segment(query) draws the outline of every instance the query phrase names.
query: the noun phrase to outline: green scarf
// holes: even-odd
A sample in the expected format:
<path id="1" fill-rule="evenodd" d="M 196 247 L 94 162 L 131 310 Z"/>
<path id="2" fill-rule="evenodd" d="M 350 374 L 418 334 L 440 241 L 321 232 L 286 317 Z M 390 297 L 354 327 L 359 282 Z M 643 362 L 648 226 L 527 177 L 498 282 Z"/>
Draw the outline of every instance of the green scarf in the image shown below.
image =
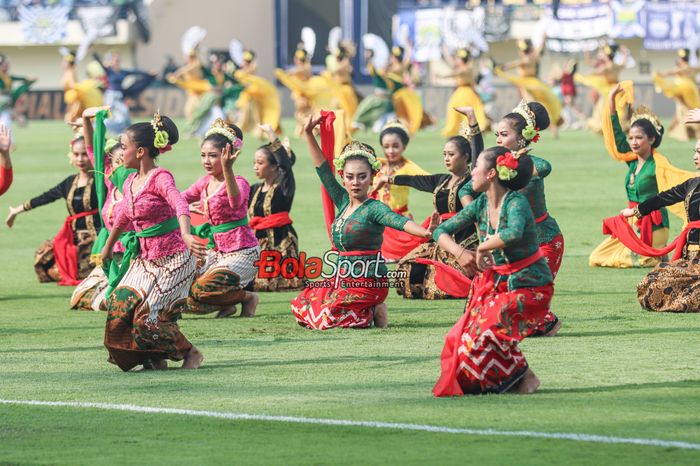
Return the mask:
<path id="1" fill-rule="evenodd" d="M 117 286 L 128 270 L 132 260 L 138 256 L 140 252 L 140 246 L 138 238 L 144 238 L 161 236 L 176 230 L 180 227 L 177 217 L 171 217 L 171 218 L 147 228 L 139 232 L 130 231 L 121 235 L 120 239 L 125 249 L 122 259 L 121 264 L 117 265 L 113 259 L 103 264 L 103 269 L 108 278 L 109 286 L 106 293 L 107 298 Z"/>
<path id="2" fill-rule="evenodd" d="M 110 232 L 105 226 L 102 227 L 93 245 L 91 252 L 91 261 L 96 264 L 99 264 L 101 254 L 104 247 L 109 236 Z M 134 169 L 128 169 L 122 166 L 120 166 L 112 172 L 109 178 L 110 180 L 120 192 L 123 192 L 123 185 L 127 177 L 132 173 L 137 171 Z M 96 176 L 98 176 L 102 179 L 102 172 L 98 170 Z M 100 213 L 102 210 L 102 203 L 100 207 Z M 104 182 L 102 181 L 102 186 L 104 186 Z M 97 157 L 96 159 L 96 166 L 97 164 Z"/>
<path id="3" fill-rule="evenodd" d="M 208 223 L 205 223 L 199 226 L 191 228 L 191 233 L 201 238 L 208 238 L 207 248 L 212 249 L 216 247 L 214 236 L 215 233 L 221 233 L 229 231 L 240 226 L 248 225 L 248 218 L 246 217 L 236 221 L 224 223 L 219 225 L 212 225 Z"/>

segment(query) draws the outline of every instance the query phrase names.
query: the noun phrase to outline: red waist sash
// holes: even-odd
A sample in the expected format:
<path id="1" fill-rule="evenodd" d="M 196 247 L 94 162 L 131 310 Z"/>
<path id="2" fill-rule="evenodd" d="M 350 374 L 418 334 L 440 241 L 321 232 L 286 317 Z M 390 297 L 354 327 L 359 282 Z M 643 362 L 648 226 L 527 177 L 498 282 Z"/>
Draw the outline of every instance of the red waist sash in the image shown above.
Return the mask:
<path id="1" fill-rule="evenodd" d="M 254 216 L 249 219 L 249 226 L 255 230 L 260 230 L 285 226 L 293 223 L 291 217 L 289 216 L 289 212 L 279 212 L 266 216 Z"/>
<path id="2" fill-rule="evenodd" d="M 92 210 L 80 213 L 67 217 L 62 227 L 54 239 L 53 249 L 55 262 L 60 273 L 61 279 L 58 284 L 64 286 L 74 286 L 80 283 L 78 276 L 78 253 L 76 245 L 74 243 L 74 237 L 71 225 L 74 220 L 92 215 L 96 215 L 98 212 L 97 208 Z"/>
<path id="3" fill-rule="evenodd" d="M 700 220 L 689 222 L 677 238 L 666 247 L 659 249 L 654 248 L 637 236 L 625 217 L 621 215 L 603 219 L 603 233 L 619 239 L 622 244 L 637 254 L 649 257 L 660 257 L 674 250 L 672 260 L 676 260 L 681 258 L 687 241 L 687 237 L 690 230 L 700 228 Z"/>
<path id="4" fill-rule="evenodd" d="M 635 224 L 640 232 L 641 241 L 650 246 L 653 246 L 653 225 L 662 225 L 662 216 L 660 210 L 655 210 L 639 219 L 638 218 Z M 629 208 L 634 208 L 638 206 L 638 202 L 629 201 L 628 204 Z"/>
<path id="5" fill-rule="evenodd" d="M 535 221 L 536 224 L 545 221 L 548 217 L 549 219 L 549 214 L 550 213 L 546 212 L 541 216 L 536 218 Z"/>

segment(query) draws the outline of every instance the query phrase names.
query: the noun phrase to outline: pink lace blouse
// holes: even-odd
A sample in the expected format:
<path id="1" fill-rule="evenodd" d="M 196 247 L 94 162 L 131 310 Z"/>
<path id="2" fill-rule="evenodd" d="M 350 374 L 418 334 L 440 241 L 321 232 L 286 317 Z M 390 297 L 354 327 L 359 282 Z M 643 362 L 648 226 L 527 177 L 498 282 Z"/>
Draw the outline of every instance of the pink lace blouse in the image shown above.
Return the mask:
<path id="1" fill-rule="evenodd" d="M 113 225 L 123 231 L 133 229 L 138 232 L 169 219 L 174 216 L 179 217 L 183 215 L 189 216 L 188 204 L 177 188 L 172 173 L 162 168 L 157 168 L 149 174 L 144 184 L 138 192 L 132 192 L 132 183 L 137 173 L 130 174 L 123 186 L 124 198 Z M 142 259 L 153 260 L 172 255 L 187 249 L 182 239 L 179 229 L 163 235 L 147 238 L 139 238 Z"/>
<path id="2" fill-rule="evenodd" d="M 200 201 L 200 208 L 204 213 L 209 224 L 216 225 L 235 221 L 246 217 L 250 190 L 249 184 L 243 176 L 234 176 L 239 190 L 239 195 L 235 197 L 228 196 L 225 183 L 222 183 L 214 193 L 208 193 L 208 184 L 211 179 L 211 175 L 206 175 L 198 180 L 183 193 L 185 200 L 189 203 Z M 245 225 L 226 232 L 214 234 L 216 249 L 221 252 L 230 252 L 257 246 L 258 242 L 253 231 L 249 226 Z"/>

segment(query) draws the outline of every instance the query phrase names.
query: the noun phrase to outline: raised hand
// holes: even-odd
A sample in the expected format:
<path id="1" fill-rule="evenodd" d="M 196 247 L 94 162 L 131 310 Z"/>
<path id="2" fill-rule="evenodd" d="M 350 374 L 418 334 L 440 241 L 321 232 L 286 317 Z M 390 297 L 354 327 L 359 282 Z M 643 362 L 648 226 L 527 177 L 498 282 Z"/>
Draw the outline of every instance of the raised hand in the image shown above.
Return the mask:
<path id="1" fill-rule="evenodd" d="M 231 169 L 233 165 L 237 159 L 240 153 L 240 150 L 236 150 L 236 151 L 232 153 L 232 149 L 231 144 L 226 144 L 226 145 L 222 152 L 221 156 L 221 160 L 222 166 L 226 169 Z"/>
<path id="2" fill-rule="evenodd" d="M 315 127 L 317 127 L 320 123 L 322 119 L 322 116 L 317 116 L 319 117 L 315 118 L 311 115 L 308 120 L 306 124 L 304 126 L 304 132 L 306 135 L 313 136 L 313 132 Z"/>
<path id="3" fill-rule="evenodd" d="M 82 114 L 83 119 L 84 118 L 94 118 L 99 111 L 104 110 L 110 110 L 110 106 L 100 106 L 96 107 L 90 107 L 84 110 Z"/>
<path id="4" fill-rule="evenodd" d="M 3 125 L 0 125 L 0 152 L 5 154 L 9 153 L 11 145 L 11 130 Z"/>

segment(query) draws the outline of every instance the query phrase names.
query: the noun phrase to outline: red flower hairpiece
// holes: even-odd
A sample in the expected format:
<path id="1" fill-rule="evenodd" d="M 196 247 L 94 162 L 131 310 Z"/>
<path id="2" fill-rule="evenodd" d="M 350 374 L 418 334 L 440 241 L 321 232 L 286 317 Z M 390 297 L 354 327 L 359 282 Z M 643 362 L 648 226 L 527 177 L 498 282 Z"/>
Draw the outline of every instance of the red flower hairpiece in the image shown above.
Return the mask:
<path id="1" fill-rule="evenodd" d="M 518 167 L 518 159 L 514 157 L 510 151 L 502 155 L 497 158 L 496 164 L 500 166 L 504 166 L 515 171 Z"/>
<path id="2" fill-rule="evenodd" d="M 171 150 L 172 150 L 172 145 L 169 144 L 164 147 L 159 149 L 159 153 L 162 154 L 167 152 Z"/>

